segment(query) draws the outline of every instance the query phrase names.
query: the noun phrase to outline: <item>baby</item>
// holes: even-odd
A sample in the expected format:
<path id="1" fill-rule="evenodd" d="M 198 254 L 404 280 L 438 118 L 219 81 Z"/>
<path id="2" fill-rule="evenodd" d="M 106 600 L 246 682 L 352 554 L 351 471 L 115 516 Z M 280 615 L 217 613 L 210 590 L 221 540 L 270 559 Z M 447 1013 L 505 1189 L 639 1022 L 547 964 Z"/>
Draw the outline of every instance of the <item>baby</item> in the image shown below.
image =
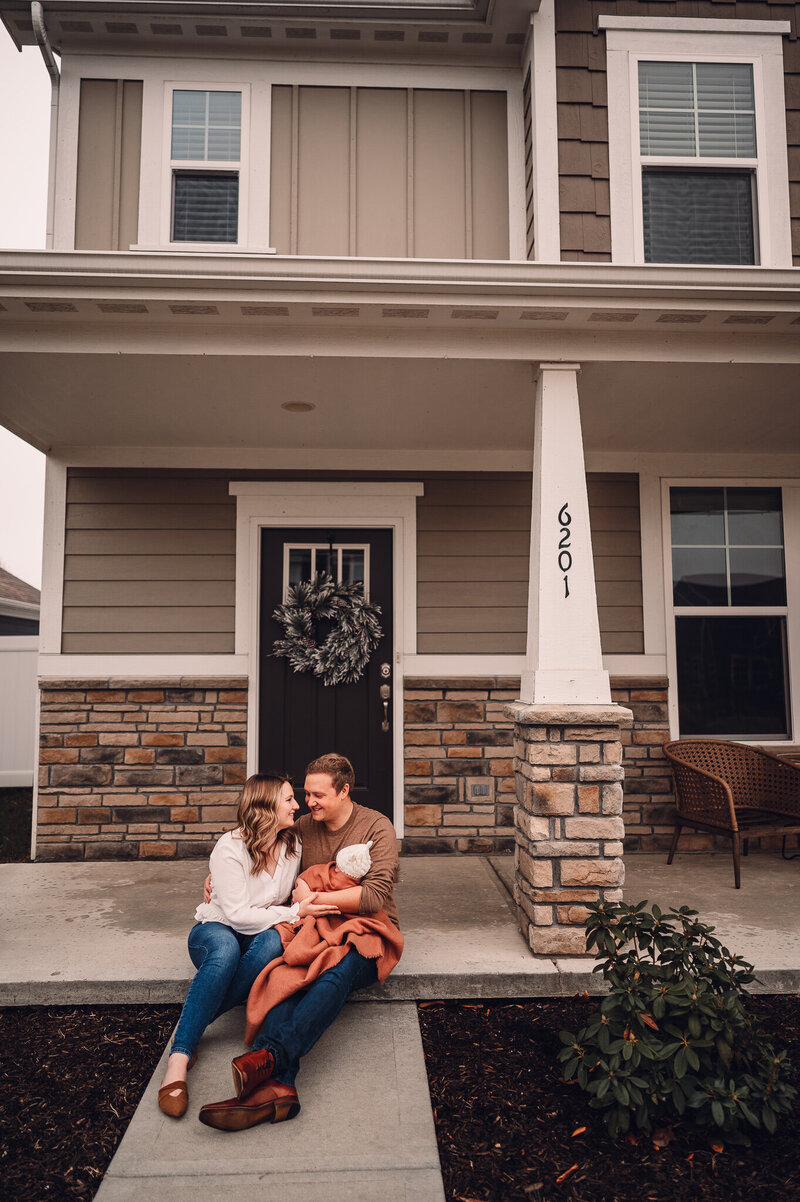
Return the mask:
<path id="1" fill-rule="evenodd" d="M 357 884 L 372 866 L 369 851 L 372 845 L 371 840 L 365 844 L 354 844 L 341 849 L 334 860 L 326 864 L 312 866 L 299 876 L 292 893 L 293 910 L 303 900 L 316 892 L 334 891 L 351 887 Z"/>

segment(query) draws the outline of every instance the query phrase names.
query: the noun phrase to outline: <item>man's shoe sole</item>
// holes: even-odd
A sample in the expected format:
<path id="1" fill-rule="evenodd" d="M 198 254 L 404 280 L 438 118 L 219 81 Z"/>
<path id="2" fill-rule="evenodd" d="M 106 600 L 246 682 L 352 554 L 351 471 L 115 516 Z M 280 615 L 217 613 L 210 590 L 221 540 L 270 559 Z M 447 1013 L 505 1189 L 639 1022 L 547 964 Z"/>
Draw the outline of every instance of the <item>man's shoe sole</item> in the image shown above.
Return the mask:
<path id="1" fill-rule="evenodd" d="M 223 1107 L 212 1104 L 201 1107 L 198 1118 L 206 1125 L 219 1130 L 230 1131 L 244 1130 L 264 1122 L 276 1123 L 294 1118 L 301 1109 L 299 1101 L 293 1098 L 270 1100 L 262 1106 L 227 1106 Z"/>

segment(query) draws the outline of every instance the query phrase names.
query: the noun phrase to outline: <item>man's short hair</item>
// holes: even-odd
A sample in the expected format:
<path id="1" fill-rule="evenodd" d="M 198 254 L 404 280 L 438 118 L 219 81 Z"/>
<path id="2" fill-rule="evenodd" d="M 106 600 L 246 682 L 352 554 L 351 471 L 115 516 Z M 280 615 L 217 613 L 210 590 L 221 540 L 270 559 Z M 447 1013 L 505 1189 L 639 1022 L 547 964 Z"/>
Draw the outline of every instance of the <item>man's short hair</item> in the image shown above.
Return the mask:
<path id="1" fill-rule="evenodd" d="M 311 761 L 306 767 L 306 775 L 315 774 L 325 774 L 331 777 L 335 792 L 340 793 L 346 784 L 349 785 L 351 792 L 355 784 L 355 776 L 353 767 L 349 760 L 345 757 L 336 753 L 327 753 Z"/>

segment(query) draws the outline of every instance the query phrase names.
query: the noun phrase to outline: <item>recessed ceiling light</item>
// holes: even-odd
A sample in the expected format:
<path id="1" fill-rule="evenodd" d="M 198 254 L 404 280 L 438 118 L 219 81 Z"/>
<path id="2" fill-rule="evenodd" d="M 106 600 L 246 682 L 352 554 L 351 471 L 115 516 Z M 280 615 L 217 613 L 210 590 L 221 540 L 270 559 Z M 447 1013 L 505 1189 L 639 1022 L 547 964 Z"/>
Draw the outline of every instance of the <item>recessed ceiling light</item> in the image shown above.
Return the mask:
<path id="1" fill-rule="evenodd" d="M 287 411 L 295 413 L 304 413 L 309 412 L 315 409 L 317 405 L 310 403 L 297 401 L 299 402 L 287 402 L 281 405 L 281 408 Z"/>

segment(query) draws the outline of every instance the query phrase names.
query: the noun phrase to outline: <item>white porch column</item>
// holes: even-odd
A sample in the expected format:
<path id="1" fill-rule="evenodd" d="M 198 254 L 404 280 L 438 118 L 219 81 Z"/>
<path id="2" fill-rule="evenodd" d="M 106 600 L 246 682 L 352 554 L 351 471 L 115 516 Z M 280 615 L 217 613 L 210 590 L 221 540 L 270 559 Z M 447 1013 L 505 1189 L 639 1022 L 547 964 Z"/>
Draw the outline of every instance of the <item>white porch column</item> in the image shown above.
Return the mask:
<path id="1" fill-rule="evenodd" d="M 531 538 L 526 667 L 521 680 L 521 700 L 530 704 L 607 705 L 611 702 L 609 678 L 602 663 L 577 382 L 579 364 L 543 363 L 539 368 L 536 385 Z"/>

